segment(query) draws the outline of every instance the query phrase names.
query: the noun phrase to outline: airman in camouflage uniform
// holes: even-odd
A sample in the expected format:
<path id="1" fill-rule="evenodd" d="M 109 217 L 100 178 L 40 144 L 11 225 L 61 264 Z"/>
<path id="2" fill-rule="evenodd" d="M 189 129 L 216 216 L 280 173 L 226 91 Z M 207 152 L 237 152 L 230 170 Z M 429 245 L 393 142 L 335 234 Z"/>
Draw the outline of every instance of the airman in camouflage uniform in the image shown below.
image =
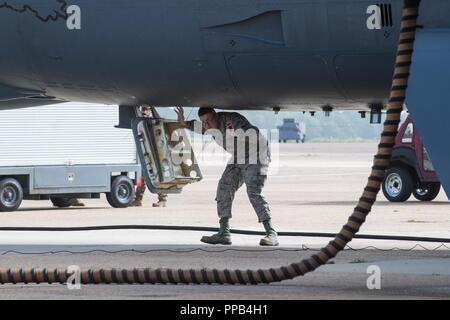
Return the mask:
<path id="1" fill-rule="evenodd" d="M 260 245 L 269 246 L 278 246 L 277 234 L 271 223 L 271 212 L 269 206 L 261 192 L 267 179 L 267 174 L 270 161 L 270 152 L 267 141 L 258 128 L 254 126 L 241 114 L 234 112 L 221 112 L 217 113 L 211 108 L 200 108 L 199 115 L 201 122 L 195 121 L 185 121 L 183 108 L 177 108 L 178 122 L 192 131 L 199 131 L 203 134 L 211 134 L 217 143 L 233 156 L 227 165 L 218 185 L 216 197 L 220 228 L 218 233 L 210 237 L 204 236 L 200 241 L 211 244 L 231 244 L 231 238 L 229 224 L 229 220 L 232 216 L 232 205 L 236 191 L 245 183 L 249 199 L 258 217 L 259 222 L 263 223 L 267 236 L 260 240 Z"/>

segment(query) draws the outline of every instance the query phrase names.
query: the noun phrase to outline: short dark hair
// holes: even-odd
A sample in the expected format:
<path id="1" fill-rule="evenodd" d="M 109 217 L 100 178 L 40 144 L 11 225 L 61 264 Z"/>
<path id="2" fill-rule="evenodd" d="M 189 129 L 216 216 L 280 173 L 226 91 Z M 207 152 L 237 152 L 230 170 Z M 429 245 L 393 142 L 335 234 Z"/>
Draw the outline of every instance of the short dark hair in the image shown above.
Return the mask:
<path id="1" fill-rule="evenodd" d="M 198 111 L 198 116 L 200 117 L 206 114 L 211 113 L 215 113 L 215 112 L 214 108 L 208 107 L 201 107 Z"/>

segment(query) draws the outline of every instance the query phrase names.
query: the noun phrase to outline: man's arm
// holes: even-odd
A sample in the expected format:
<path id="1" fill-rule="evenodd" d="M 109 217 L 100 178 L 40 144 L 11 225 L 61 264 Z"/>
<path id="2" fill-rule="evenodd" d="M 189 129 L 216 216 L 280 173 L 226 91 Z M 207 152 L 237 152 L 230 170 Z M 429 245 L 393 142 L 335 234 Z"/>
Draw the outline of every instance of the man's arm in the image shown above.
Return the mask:
<path id="1" fill-rule="evenodd" d="M 181 107 L 177 107 L 175 111 L 177 114 L 177 122 L 185 128 L 191 131 L 196 132 L 195 129 L 197 128 L 201 128 L 201 132 L 203 135 L 204 131 L 201 122 L 195 120 L 187 121 L 185 119 L 184 113 L 184 109 Z"/>

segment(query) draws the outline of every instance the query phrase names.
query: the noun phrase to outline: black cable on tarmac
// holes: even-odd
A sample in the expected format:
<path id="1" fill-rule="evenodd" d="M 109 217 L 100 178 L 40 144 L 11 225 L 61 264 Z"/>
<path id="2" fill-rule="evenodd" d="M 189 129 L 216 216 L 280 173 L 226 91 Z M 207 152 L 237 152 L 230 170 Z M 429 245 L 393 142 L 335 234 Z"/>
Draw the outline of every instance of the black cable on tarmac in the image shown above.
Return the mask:
<path id="1" fill-rule="evenodd" d="M 305 260 L 276 268 L 265 270 L 226 270 L 210 269 L 194 270 L 154 268 L 126 269 L 93 269 L 83 270 L 81 274 L 81 283 L 86 284 L 108 284 L 112 283 L 123 284 L 157 284 L 254 284 L 278 282 L 304 275 L 314 270 L 336 256 L 354 237 L 370 212 L 375 201 L 389 164 L 400 121 L 400 116 L 406 96 L 419 10 L 420 0 L 404 0 L 404 6 L 395 69 L 389 102 L 387 106 L 387 115 L 378 150 L 367 185 L 353 213 L 349 218 L 347 223 L 329 244 L 316 254 Z M 72 273 L 65 269 L 58 269 L 16 269 L 0 270 L 0 283 L 65 283 Z"/>
<path id="2" fill-rule="evenodd" d="M 218 228 L 211 227 L 193 226 L 161 225 L 99 225 L 95 226 L 65 227 L 16 227 L 12 226 L 6 227 L 0 227 L 0 232 L 78 232 L 101 231 L 124 230 L 152 230 L 175 231 L 188 231 L 217 232 Z M 425 237 L 397 235 L 363 234 L 355 234 L 352 239 L 383 240 L 408 241 L 421 242 L 446 243 L 450 243 L 450 238 Z M 291 237 L 303 237 L 326 238 L 335 238 L 336 233 L 312 232 L 282 231 L 278 231 L 278 236 Z M 262 231 L 235 229 L 229 230 L 232 234 L 265 236 L 267 234 Z"/>

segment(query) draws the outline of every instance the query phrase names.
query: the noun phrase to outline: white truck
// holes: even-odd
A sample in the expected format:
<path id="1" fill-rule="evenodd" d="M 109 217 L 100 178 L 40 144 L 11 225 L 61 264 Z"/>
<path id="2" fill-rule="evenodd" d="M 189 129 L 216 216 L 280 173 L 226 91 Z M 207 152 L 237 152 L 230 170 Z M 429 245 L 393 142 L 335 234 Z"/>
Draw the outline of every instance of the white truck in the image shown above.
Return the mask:
<path id="1" fill-rule="evenodd" d="M 110 206 L 121 208 L 129 206 L 134 199 L 135 191 L 135 183 L 141 178 L 141 166 L 138 159 L 135 142 L 132 130 L 115 128 L 119 122 L 118 107 L 77 103 L 68 103 L 48 106 L 0 111 L 0 211 L 14 211 L 18 209 L 23 199 L 32 200 L 51 200 L 56 207 L 70 207 L 77 198 L 99 198 L 101 193 L 105 193 Z"/>

